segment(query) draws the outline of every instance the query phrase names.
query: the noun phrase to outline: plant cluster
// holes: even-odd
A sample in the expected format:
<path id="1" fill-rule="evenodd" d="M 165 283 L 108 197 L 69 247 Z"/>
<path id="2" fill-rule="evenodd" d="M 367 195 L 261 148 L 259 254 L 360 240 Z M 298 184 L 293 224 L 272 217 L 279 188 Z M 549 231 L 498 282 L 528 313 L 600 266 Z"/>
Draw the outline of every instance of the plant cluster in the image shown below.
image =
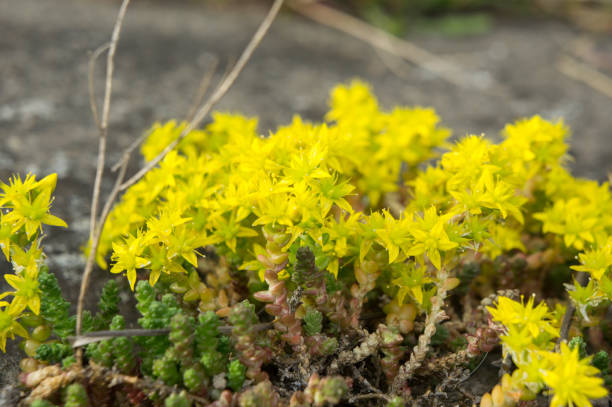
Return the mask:
<path id="1" fill-rule="evenodd" d="M 566 126 L 534 117 L 505 126 L 500 144 L 472 134 L 452 143 L 433 109 L 400 107 L 384 112 L 364 82 L 334 88 L 325 123 L 308 123 L 299 118 L 265 137 L 256 134 L 257 120 L 218 112 L 203 130 L 193 130 L 159 164 L 125 193 L 105 224 L 96 257 L 99 265 L 125 277 L 136 298 L 142 336 L 109 335 L 103 341 L 86 346 L 89 368 L 76 363 L 66 338 L 75 328 L 52 274 L 38 271 L 42 257 L 37 241 L 41 224 L 66 225 L 47 212 L 55 177 L 36 182 L 32 176 L 3 185 L 2 249 L 15 265 L 15 276 L 6 279 L 15 289 L 12 302 L 1 302 L 0 339 L 14 334 L 26 337 L 24 371 L 33 395 L 55 402 L 75 371 L 90 379 L 82 384 L 90 396 L 99 391 L 94 380 L 112 375 L 122 388 L 106 402 L 226 406 L 324 406 L 347 402 L 398 406 L 431 397 L 417 385 L 422 378 L 435 379 L 440 369 L 450 372 L 435 394 L 460 381 L 463 369 L 501 343 L 507 371 L 498 385 L 480 401 L 482 406 L 509 406 L 550 393 L 552 406 L 585 406 L 608 393 L 602 375 L 607 373 L 607 343 L 568 343 L 561 330 L 567 307 L 580 311 L 569 332 L 577 338 L 605 323 L 605 306 L 612 297 L 612 198 L 608 184 L 573 177 L 567 170 Z M 118 287 L 113 281 L 104 288 L 97 315 L 85 314 L 82 330 L 125 330 L 125 319 L 117 313 Z M 153 126 L 141 149 L 144 160 L 151 160 L 181 133 L 186 125 L 173 121 Z M 30 314 L 36 316 L 31 336 L 19 322 Z M 588 278 L 588 285 L 570 281 L 571 269 Z M 42 366 L 63 361 L 63 373 Z M 570 305 L 563 305 L 564 283 L 569 291 Z M 38 371 L 53 372 L 54 385 Z M 65 403 L 83 393 L 75 387 Z M 530 296 L 518 300 L 512 288 Z M 586 351 L 605 351 L 590 358 Z"/>
<path id="2" fill-rule="evenodd" d="M 14 339 L 15 335 L 28 339 L 24 343 L 24 352 L 33 357 L 39 345 L 48 339 L 52 330 L 61 335 L 66 327 L 67 309 L 69 305 L 58 294 L 59 287 L 53 277 L 47 272 L 40 243 L 42 239 L 41 233 L 43 224 L 67 227 L 64 221 L 48 212 L 53 201 L 52 194 L 56 185 L 57 176 L 52 174 L 39 181 L 33 175 L 29 175 L 23 180 L 18 176 L 11 177 L 8 184 L 2 183 L 0 199 L 0 247 L 5 258 L 12 265 L 13 273 L 4 273 L 4 279 L 13 290 L 0 293 L 0 348 L 4 353 L 7 339 Z M 30 335 L 24 325 L 33 328 Z"/>

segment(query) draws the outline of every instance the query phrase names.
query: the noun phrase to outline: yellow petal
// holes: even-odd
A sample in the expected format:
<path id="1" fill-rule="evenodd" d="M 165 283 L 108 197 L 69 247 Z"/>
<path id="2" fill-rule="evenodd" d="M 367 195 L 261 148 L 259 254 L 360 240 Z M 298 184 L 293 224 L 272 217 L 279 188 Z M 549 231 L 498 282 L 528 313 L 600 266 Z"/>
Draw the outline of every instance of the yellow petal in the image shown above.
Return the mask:
<path id="1" fill-rule="evenodd" d="M 37 294 L 36 296 L 32 297 L 28 303 L 29 308 L 30 308 L 35 315 L 38 315 L 40 312 L 40 298 Z"/>
<path id="2" fill-rule="evenodd" d="M 20 277 L 12 274 L 6 274 L 4 277 L 8 284 L 14 288 L 18 290 L 19 290 L 19 283 L 23 281 L 23 278 Z"/>
<path id="3" fill-rule="evenodd" d="M 31 236 L 35 234 L 37 230 L 40 225 L 40 223 L 26 219 L 25 224 L 26 234 L 29 240 Z"/>
<path id="4" fill-rule="evenodd" d="M 134 291 L 134 288 L 137 276 L 136 274 L 136 270 L 133 268 L 127 271 L 127 277 L 129 281 L 131 290 Z"/>
<path id="5" fill-rule="evenodd" d="M 149 284 L 152 286 L 154 286 L 158 280 L 161 274 L 161 270 L 152 270 L 149 277 Z"/>
<path id="6" fill-rule="evenodd" d="M 53 226 L 58 226 L 67 228 L 68 226 L 66 222 L 60 218 L 56 216 L 49 214 L 45 214 L 42 220 L 42 223 L 47 224 Z"/>

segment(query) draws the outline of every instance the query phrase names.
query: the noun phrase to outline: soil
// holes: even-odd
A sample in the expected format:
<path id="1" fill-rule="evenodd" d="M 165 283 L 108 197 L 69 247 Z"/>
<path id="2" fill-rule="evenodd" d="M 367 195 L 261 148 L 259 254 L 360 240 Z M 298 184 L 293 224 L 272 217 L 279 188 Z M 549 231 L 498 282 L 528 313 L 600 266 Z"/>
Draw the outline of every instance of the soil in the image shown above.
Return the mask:
<path id="1" fill-rule="evenodd" d="M 484 133 L 495 138 L 506 123 L 535 113 L 549 119 L 562 118 L 573 131 L 571 154 L 576 158 L 572 164 L 575 174 L 604 181 L 612 167 L 612 100 L 601 92 L 564 75 L 556 68 L 560 56 L 576 52 L 579 42 L 593 44 L 595 56 L 604 55 L 594 67 L 606 74 L 612 73 L 610 58 L 612 36 L 585 33 L 561 21 L 538 18 L 496 18 L 492 29 L 483 35 L 448 38 L 430 33 L 410 36 L 409 40 L 449 60 L 470 74 L 464 86 L 451 85 L 427 70 L 384 55 L 360 41 L 286 11 L 282 13 L 236 83 L 217 108 L 259 117 L 261 134 L 290 121 L 293 114 L 320 121 L 325 112 L 328 92 L 335 84 L 359 77 L 371 83 L 382 105 L 421 105 L 434 107 L 455 136 Z M 68 298 L 76 299 L 84 261 L 79 248 L 88 237 L 88 212 L 96 161 L 97 137 L 89 107 L 87 77 L 89 53 L 108 40 L 120 4 L 116 1 L 92 0 L 0 0 L 0 179 L 6 181 L 11 172 L 59 175 L 53 212 L 68 222 L 69 230 L 50 229 L 44 243 L 51 270 L 58 276 Z M 249 2 L 220 7 L 218 2 L 157 2 L 137 1 L 128 10 L 116 57 L 107 169 L 118 160 L 120 152 L 155 121 L 184 117 L 190 108 L 200 80 L 215 57 L 219 62 L 217 80 L 227 65 L 238 57 L 265 13 L 263 5 Z M 0 361 L 0 406 L 13 405 L 9 383 L 16 378 L 18 357 L 13 344 Z M 480 395 L 498 381 L 496 369 L 487 364 L 463 386 Z M 97 270 L 90 292 L 96 293 L 109 274 Z M 98 97 L 102 95 L 104 66 L 101 60 L 96 75 Z M 109 192 L 113 179 L 107 175 L 102 192 Z M 98 298 L 93 293 L 87 304 L 92 308 Z M 0 263 L 2 273 L 10 271 L 7 263 Z"/>

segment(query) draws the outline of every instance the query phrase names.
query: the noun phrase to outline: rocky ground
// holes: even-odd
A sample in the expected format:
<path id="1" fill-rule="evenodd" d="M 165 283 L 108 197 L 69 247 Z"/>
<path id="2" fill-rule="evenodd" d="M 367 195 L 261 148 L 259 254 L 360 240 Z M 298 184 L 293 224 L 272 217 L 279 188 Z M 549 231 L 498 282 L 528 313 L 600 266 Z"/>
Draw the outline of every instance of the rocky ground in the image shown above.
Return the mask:
<path id="1" fill-rule="evenodd" d="M 603 180 L 612 169 L 612 99 L 599 91 L 558 71 L 558 62 L 563 55 L 581 55 L 589 65 L 605 73 L 612 71 L 612 37 L 584 33 L 562 22 L 539 18 L 497 19 L 491 31 L 479 36 L 447 38 L 430 34 L 416 35 L 409 40 L 447 59 L 465 71 L 470 79 L 462 87 L 450 84 L 423 68 L 396 60 L 355 39 L 286 11 L 281 15 L 235 85 L 217 108 L 259 116 L 261 133 L 289 121 L 294 113 L 319 121 L 326 110 L 327 93 L 334 84 L 359 77 L 371 83 L 383 106 L 419 104 L 434 107 L 456 136 L 473 133 L 496 136 L 504 124 L 523 116 L 538 114 L 550 119 L 561 118 L 572 128 L 572 149 L 574 173 Z M 88 53 L 108 41 L 119 3 L 115 1 L 91 0 L 0 0 L 0 179 L 5 181 L 12 172 L 59 173 L 54 212 L 69 223 L 69 230 L 51 230 L 44 244 L 51 269 L 57 274 L 70 299 L 77 296 L 83 261 L 79 249 L 88 234 L 88 211 L 95 166 L 97 137 L 89 107 L 87 88 Z M 237 58 L 266 11 L 261 6 L 236 4 L 222 9 L 197 2 L 157 2 L 137 1 L 129 8 L 117 53 L 113 100 L 110 119 L 109 164 L 116 162 L 121 151 L 155 121 L 183 117 L 189 109 L 200 79 L 215 57 L 219 62 L 217 80 L 227 64 Z M 15 376 L 17 359 L 9 353 L 0 359 L 0 388 Z M 475 393 L 486 391 L 496 381 L 494 369 L 485 370 L 469 385 Z M 91 292 L 95 292 L 108 274 L 97 270 Z M 97 70 L 98 95 L 102 94 L 103 64 Z M 12 405 L 4 392 L 0 397 L 0 405 Z M 102 188 L 108 192 L 113 182 L 108 176 Z M 3 273 L 9 271 L 8 264 L 0 264 Z M 88 303 L 97 301 L 93 294 Z"/>

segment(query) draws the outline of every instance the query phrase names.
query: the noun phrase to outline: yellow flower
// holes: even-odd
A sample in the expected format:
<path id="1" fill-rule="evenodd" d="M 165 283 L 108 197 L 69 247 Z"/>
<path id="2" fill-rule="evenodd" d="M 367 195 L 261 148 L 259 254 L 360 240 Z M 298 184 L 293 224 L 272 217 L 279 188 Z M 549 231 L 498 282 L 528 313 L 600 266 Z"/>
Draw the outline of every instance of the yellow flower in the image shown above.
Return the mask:
<path id="1" fill-rule="evenodd" d="M 330 178 L 328 177 L 319 180 L 313 187 L 319 195 L 321 204 L 321 213 L 326 216 L 333 204 L 350 213 L 354 212 L 351 206 L 344 198 L 344 197 L 350 194 L 355 188 L 346 181 L 339 182 L 337 177 Z"/>
<path id="2" fill-rule="evenodd" d="M 0 348 L 4 353 L 6 350 L 6 341 L 9 336 L 12 340 L 16 334 L 25 338 L 28 338 L 28 332 L 22 325 L 17 322 L 19 312 L 11 305 L 7 306 L 5 302 L 0 302 L 0 325 Z"/>
<path id="3" fill-rule="evenodd" d="M 327 156 L 327 149 L 318 143 L 306 151 L 299 151 L 294 153 L 291 158 L 288 167 L 284 169 L 284 180 L 291 185 L 302 183 L 310 183 L 318 179 L 331 178 L 332 176 L 329 172 L 325 164 Z"/>
<path id="4" fill-rule="evenodd" d="M 22 199 L 27 196 L 30 191 L 37 187 L 37 183 L 34 175 L 28 174 L 23 182 L 19 175 L 15 175 L 9 180 L 9 184 L 2 183 L 1 187 L 3 192 L 0 196 L 0 207 L 13 203 Z"/>
<path id="5" fill-rule="evenodd" d="M 291 197 L 284 193 L 271 193 L 264 199 L 258 199 L 257 205 L 253 207 L 253 211 L 259 218 L 252 223 L 252 226 L 265 225 L 269 224 L 274 225 L 278 224 L 289 227 L 293 226 L 292 214 L 289 208 L 293 207 Z"/>
<path id="6" fill-rule="evenodd" d="M 168 245 L 171 238 L 174 235 L 176 227 L 185 223 L 192 219 L 188 217 L 182 217 L 182 212 L 175 208 L 171 209 L 163 208 L 158 217 L 153 217 L 147 220 L 147 234 L 148 238 L 161 242 Z"/>
<path id="7" fill-rule="evenodd" d="M 479 202 L 482 206 L 493 209 L 498 209 L 505 220 L 509 212 L 520 223 L 524 222 L 523 216 L 520 210 L 520 206 L 524 203 L 525 199 L 515 195 L 514 191 L 511 185 L 498 178 L 495 182 L 492 175 L 488 172 L 484 172 L 479 181 L 477 188 L 485 191 L 479 198 Z"/>
<path id="8" fill-rule="evenodd" d="M 34 314 L 38 315 L 40 311 L 40 297 L 41 291 L 39 288 L 39 284 L 35 274 L 34 275 L 26 273 L 22 275 L 5 274 L 5 279 L 10 286 L 17 290 L 16 291 L 2 294 L 0 298 L 8 294 L 13 295 L 14 297 L 11 305 L 18 314 L 26 308 L 30 308 Z"/>
<path id="9" fill-rule="evenodd" d="M 179 264 L 168 258 L 168 250 L 165 246 L 158 244 L 154 244 L 149 246 L 148 245 L 149 256 L 147 256 L 150 263 L 147 268 L 150 268 L 149 282 L 151 286 L 154 286 L 158 280 L 162 272 L 167 274 L 176 273 L 186 273 L 186 270 Z"/>
<path id="10" fill-rule="evenodd" d="M 505 127 L 503 133 L 506 138 L 503 144 L 505 148 L 513 150 L 522 161 L 535 161 L 547 164 L 552 164 L 558 162 L 564 155 L 567 149 L 564 139 L 568 132 L 562 121 L 554 123 L 549 122 L 536 115 L 532 118 L 520 120 L 514 124 L 510 124 Z"/>
<path id="11" fill-rule="evenodd" d="M 128 235 L 123 242 L 118 243 L 112 242 L 113 250 L 112 259 L 116 262 L 111 268 L 111 273 L 120 273 L 124 271 L 126 272 L 132 291 L 133 291 L 137 276 L 136 271 L 137 268 L 142 268 L 148 265 L 150 261 L 142 256 L 144 238 L 139 231 L 136 236 Z"/>
<path id="12" fill-rule="evenodd" d="M 14 268 L 17 273 L 25 273 L 31 275 L 37 275 L 40 264 L 43 262 L 43 254 L 41 249 L 33 243 L 27 251 L 17 246 L 13 247 L 12 263 Z"/>
<path id="13" fill-rule="evenodd" d="M 390 264 L 396 261 L 400 253 L 400 248 L 405 247 L 411 242 L 410 235 L 411 223 L 408 219 L 404 218 L 397 220 L 387 211 L 383 211 L 384 221 L 384 227 L 382 228 L 376 229 L 376 236 L 381 240 L 381 245 L 387 249 L 389 262 Z"/>
<path id="14" fill-rule="evenodd" d="M 12 229 L 13 233 L 25 225 L 26 234 L 29 239 L 38 229 L 42 230 L 42 224 L 47 224 L 55 226 L 67 227 L 66 222 L 59 218 L 48 213 L 52 201 L 50 189 L 45 189 L 40 192 L 32 202 L 29 198 L 24 198 L 12 202 L 13 206 L 13 210 L 4 217 L 5 221 L 12 224 Z"/>
<path id="15" fill-rule="evenodd" d="M 579 360 L 578 349 L 577 345 L 573 350 L 569 348 L 566 343 L 562 343 L 560 353 L 546 353 L 549 359 L 553 368 L 543 373 L 544 382 L 549 386 L 553 395 L 550 406 L 555 407 L 567 406 L 588 407 L 592 406 L 590 400 L 601 398 L 607 395 L 607 391 L 603 384 L 603 379 L 595 376 L 601 372 L 596 368 L 590 365 L 590 358 Z"/>
<path id="16" fill-rule="evenodd" d="M 595 249 L 589 250 L 584 253 L 579 253 L 579 259 L 582 264 L 569 267 L 575 270 L 585 272 L 589 272 L 594 279 L 600 280 L 612 264 L 612 242 L 610 239 L 605 246 Z"/>
<path id="17" fill-rule="evenodd" d="M 330 121 L 334 120 L 342 123 L 347 122 L 353 125 L 361 127 L 366 127 L 374 122 L 379 113 L 377 100 L 372 94 L 368 85 L 358 80 L 353 80 L 350 86 L 338 86 L 332 90 L 330 105 L 332 106 L 325 118 Z"/>
<path id="18" fill-rule="evenodd" d="M 558 330 L 552 324 L 552 317 L 545 303 L 541 303 L 534 307 L 534 297 L 532 296 L 525 305 L 506 297 L 499 297 L 497 307 L 487 307 L 487 310 L 492 314 L 493 320 L 501 323 L 507 327 L 515 326 L 520 329 L 525 328 L 528 333 L 535 337 L 539 336 L 540 332 L 546 332 L 555 337 L 559 335 Z"/>
<path id="19" fill-rule="evenodd" d="M 566 201 L 561 199 L 556 201 L 552 207 L 542 212 L 534 214 L 534 218 L 539 220 L 543 223 L 542 230 L 563 236 L 565 244 L 568 248 L 572 246 L 581 251 L 584 247 L 585 243 L 592 243 L 594 240 L 593 230 L 597 227 L 598 219 L 593 214 L 592 207 L 582 204 L 579 198 L 572 198 Z"/>
<path id="20" fill-rule="evenodd" d="M 234 252 L 236 252 L 236 246 L 239 238 L 259 236 L 258 232 L 248 227 L 242 226 L 240 217 L 236 212 L 232 212 L 228 216 L 224 214 L 212 214 L 209 220 L 212 228 L 212 234 L 206 237 L 202 242 L 203 245 L 208 244 L 213 244 L 224 243 L 228 248 Z"/>
<path id="21" fill-rule="evenodd" d="M 406 253 L 408 255 L 417 256 L 426 253 L 429 259 L 436 269 L 441 270 L 441 251 L 446 251 L 455 248 L 459 244 L 450 240 L 444 228 L 445 224 L 448 220 L 448 216 L 439 216 L 434 206 L 425 211 L 423 218 L 417 218 L 410 231 L 414 239 L 412 246 Z"/>
<path id="22" fill-rule="evenodd" d="M 396 296 L 399 304 L 403 304 L 406 295 L 410 295 L 419 305 L 423 306 L 424 299 L 423 290 L 424 285 L 432 282 L 434 280 L 427 276 L 425 267 L 416 268 L 413 263 L 399 263 L 398 266 L 400 266 L 398 279 L 397 277 L 391 282 L 399 287 L 398 291 Z"/>
<path id="23" fill-rule="evenodd" d="M 12 231 L 10 224 L 2 222 L 0 213 L 0 246 L 7 260 L 10 261 L 10 251 L 12 243 L 10 238 L 13 236 Z"/>

